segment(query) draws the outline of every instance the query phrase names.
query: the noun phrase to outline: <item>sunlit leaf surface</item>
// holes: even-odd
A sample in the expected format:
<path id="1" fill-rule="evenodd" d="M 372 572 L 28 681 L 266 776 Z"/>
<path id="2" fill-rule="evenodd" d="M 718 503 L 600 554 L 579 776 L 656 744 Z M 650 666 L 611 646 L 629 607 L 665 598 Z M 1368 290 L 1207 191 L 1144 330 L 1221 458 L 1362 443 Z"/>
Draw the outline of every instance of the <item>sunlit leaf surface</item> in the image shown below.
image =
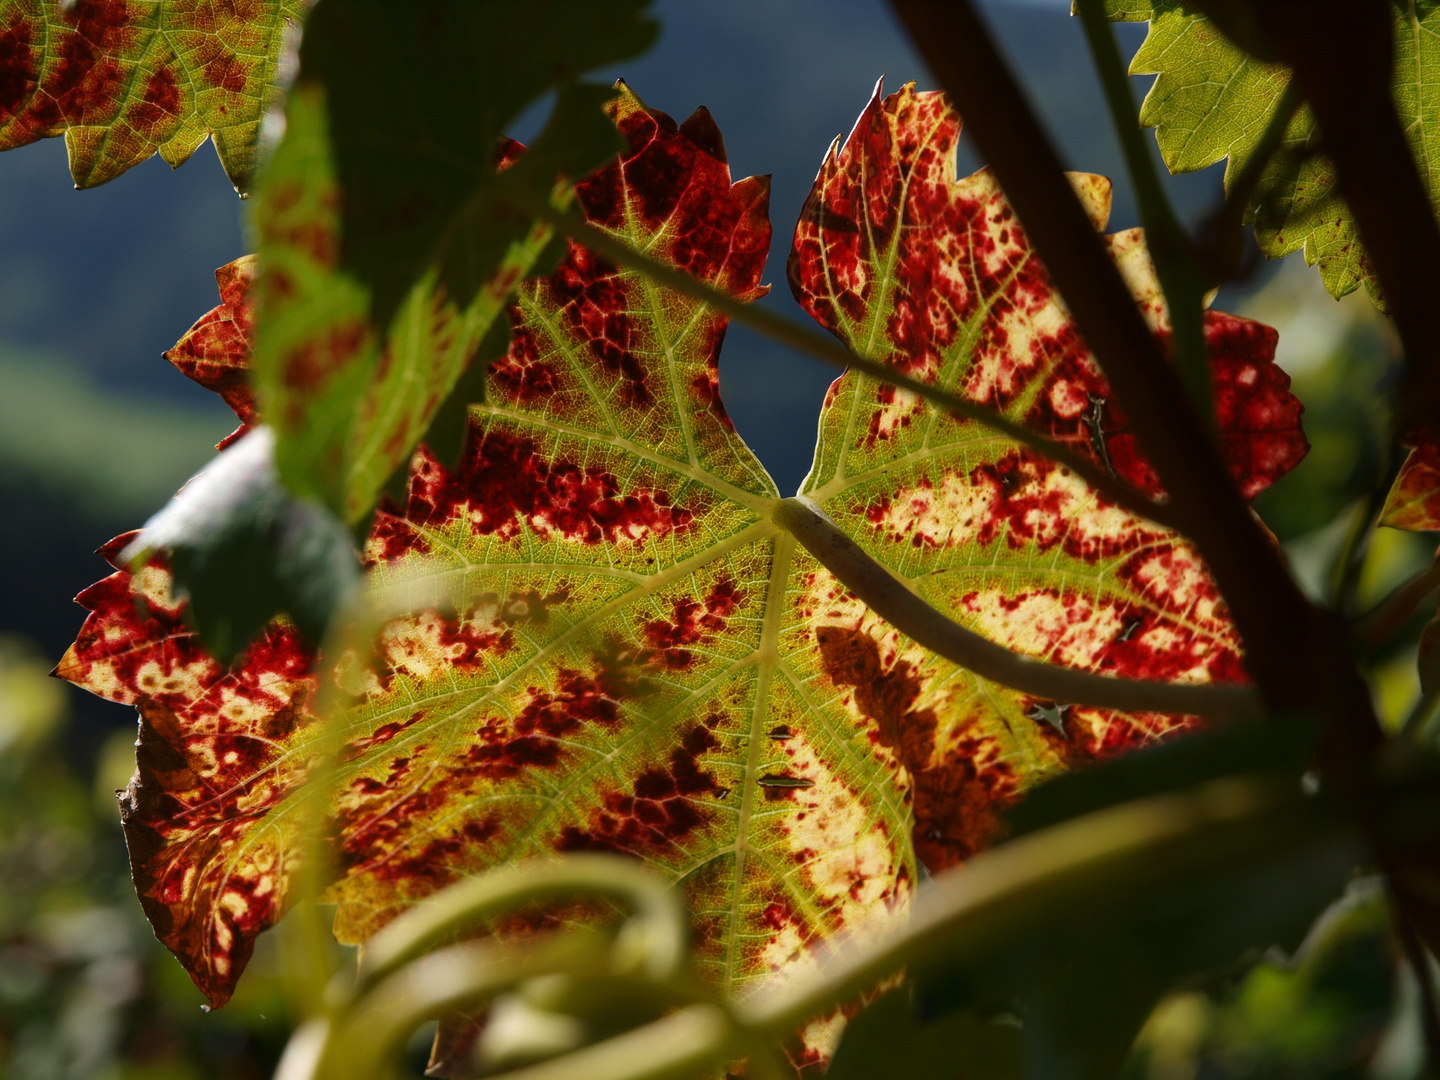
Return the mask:
<path id="1" fill-rule="evenodd" d="M 1075 668 L 1131 677 L 1196 682 L 1242 679 L 1238 644 L 1223 603 L 1194 549 L 1172 533 L 1105 502 L 1074 475 L 976 424 L 945 417 L 913 395 L 847 374 L 833 385 L 825 406 L 815 464 L 803 487 L 841 527 L 922 596 L 968 627 L 1019 652 Z M 827 157 L 801 217 L 789 263 L 790 286 L 803 306 L 843 340 L 910 375 L 962 393 L 1083 452 L 1143 490 L 1156 484 L 1104 382 L 988 169 L 956 183 L 953 164 L 960 123 L 941 96 L 905 88 L 882 101 L 878 89 L 846 144 Z M 1153 741 L 1187 723 L 1174 716 L 1132 715 L 1037 699 L 987 682 L 901 639 L 823 571 L 804 563 L 797 608 L 819 648 L 807 653 L 807 676 L 841 694 L 846 712 L 875 722 L 911 782 L 919 857 L 935 870 L 963 858 L 990 839 L 996 810 L 1038 778 L 1058 768 Z M 1206 313 L 1205 326 L 1224 452 L 1241 490 L 1252 496 L 1298 462 L 1307 449 L 1287 377 L 1273 362 L 1275 331 L 1234 315 Z M 1169 320 L 1138 229 L 1109 236 L 1110 247 L 1149 321 L 1165 341 Z M 1099 229 L 1109 214 L 1109 181 L 1077 173 L 1071 181 Z"/>
<path id="2" fill-rule="evenodd" d="M 339 665 L 361 699 L 346 713 L 331 808 L 338 935 L 353 942 L 445 884 L 509 859 L 582 849 L 642 857 L 685 887 L 702 964 L 718 986 L 742 996 L 764 979 L 813 965 L 812 946 L 871 928 L 905 908 L 921 859 L 937 870 L 985 843 L 998 808 L 1043 774 L 1184 728 L 1183 717 L 1123 717 L 1025 697 L 975 680 L 883 627 L 771 523 L 775 485 L 735 433 L 719 397 L 717 360 L 727 320 L 573 244 L 556 272 L 519 290 L 509 352 L 495 364 L 458 467 L 448 468 L 423 448 L 413 459 L 406 505 L 382 504 L 366 547 L 369 587 L 385 603 L 439 594 L 447 603 L 388 623 L 374 666 Z M 1090 669 L 1196 681 L 1240 678 L 1236 641 L 1202 566 L 1176 537 L 1106 505 L 1068 476 L 978 429 L 846 375 L 827 401 L 810 492 L 904 578 L 972 625 L 1019 649 Z M 955 117 L 937 94 L 873 99 L 841 154 L 827 159 L 797 234 L 791 279 L 821 321 L 921 378 L 937 377 L 1110 461 L 1124 476 L 1153 487 L 1122 417 L 1106 404 L 1100 380 L 988 174 L 954 182 Z M 309 655 L 285 623 L 274 624 L 232 672 L 203 657 L 169 596 L 166 569 L 155 563 L 132 580 L 123 570 L 81 596 L 92 613 L 60 673 L 142 713 L 139 773 L 126 799 L 126 826 L 151 921 L 214 1002 L 226 999 L 257 935 L 285 910 L 300 846 L 297 793 L 321 752 Z M 765 179 L 730 180 L 720 133 L 703 109 L 680 126 L 624 91 L 614 113 L 629 150 L 578 187 L 579 204 L 594 224 L 744 299 L 757 299 L 770 238 Z M 1298 407 L 1271 361 L 1273 331 L 1219 314 L 1209 320 L 1226 448 L 1244 489 L 1253 493 L 1299 458 Z M 1137 234 L 1111 242 L 1162 335 L 1165 321 Z M 832 1045 L 839 1023 L 820 1023 L 806 1037 L 812 1058 Z M 1109 188 L 1092 176 L 1078 181 L 1099 215 Z"/>
<path id="3" fill-rule="evenodd" d="M 1131 73 L 1158 75 L 1141 108 L 1140 123 L 1154 127 L 1163 159 L 1172 172 L 1193 172 L 1228 158 L 1225 180 L 1233 180 L 1253 152 L 1291 76 L 1285 66 L 1258 62 L 1229 41 L 1205 18 L 1181 0 L 1106 0 L 1107 15 L 1118 21 L 1150 21 L 1149 34 L 1131 62 Z M 1256 240 L 1265 254 L 1274 259 L 1303 248 L 1308 264 L 1317 265 L 1327 289 L 1338 298 L 1363 285 L 1378 303 L 1382 298 L 1350 212 L 1339 192 L 1333 164 L 1320 150 L 1321 137 L 1309 107 L 1303 107 L 1287 129 L 1282 147 L 1264 171 L 1254 220 Z M 1434 200 L 1440 159 L 1440 134 L 1432 121 L 1440 62 L 1440 6 L 1421 0 L 1390 3 L 1395 29 L 1394 101 L 1417 162 L 1420 177 Z"/>
<path id="4" fill-rule="evenodd" d="M 1432 431 L 1417 435 L 1387 498 L 1381 513 L 1380 524 L 1396 528 L 1417 531 L 1440 531 L 1440 436 Z"/>
<path id="5" fill-rule="evenodd" d="M 171 166 L 180 165 L 210 136 L 226 173 L 239 191 L 248 190 L 256 168 L 261 121 L 265 111 L 278 101 L 281 58 L 289 38 L 302 20 L 312 0 L 192 0 L 171 4 L 152 0 L 3 0 L 0 4 L 0 150 L 14 148 L 48 136 L 65 135 L 74 182 L 81 188 L 99 185 L 157 153 Z"/>
<path id="6" fill-rule="evenodd" d="M 352 524 L 363 523 L 390 477 L 404 466 L 493 328 L 502 330 L 513 289 L 549 250 L 551 270 L 564 248 L 516 199 L 549 199 L 557 185 L 601 166 L 621 148 L 603 106 L 615 93 L 608 85 L 575 81 L 580 73 L 636 55 L 653 41 L 657 28 L 644 0 L 553 0 L 529 5 L 499 0 L 413 0 L 400 16 L 389 0 L 330 0 L 310 18 L 301 47 L 298 83 L 286 102 L 286 132 L 260 186 L 256 216 L 262 263 L 255 356 L 257 396 L 277 437 L 276 462 L 283 480 L 297 495 L 319 499 Z M 549 92 L 554 94 L 547 121 L 527 153 L 503 136 L 504 128 Z M 463 407 L 456 409 L 436 446 L 452 467 L 462 438 Z M 504 352 L 503 332 L 486 357 Z"/>
<path id="7" fill-rule="evenodd" d="M 777 663 L 790 544 L 767 518 L 775 487 L 733 430 L 718 397 L 717 357 L 726 320 L 575 248 L 551 277 L 521 290 L 510 353 L 492 371 L 490 405 L 473 408 L 470 440 L 453 472 L 422 451 L 414 465 L 407 505 L 380 511 L 367 550 L 375 590 L 419 576 L 451 597 L 460 617 L 429 611 L 390 624 L 350 726 L 333 801 L 341 874 L 333 889 L 341 938 L 360 940 L 412 902 L 465 874 L 520 856 L 588 849 L 632 852 L 685 882 L 700 921 L 703 961 L 734 992 L 803 955 L 806 946 L 898 908 L 913 881 L 905 811 L 864 731 L 836 710 L 816 711 Z M 280 915 L 298 842 L 294 794 L 318 754 L 307 655 L 283 625 L 270 630 L 232 675 L 203 658 L 167 596 L 165 570 L 153 565 L 133 583 L 154 598 L 149 621 L 137 615 L 123 571 L 82 597 L 95 612 L 63 668 L 68 678 L 142 710 L 141 776 L 130 798 L 127 826 L 155 924 L 214 1002 L 225 1000 L 257 933 Z M 730 181 L 719 133 L 703 110 L 679 127 L 626 93 L 616 116 L 631 147 L 625 162 L 586 181 L 578 197 L 591 220 L 741 297 L 756 297 L 769 239 L 765 180 Z"/>

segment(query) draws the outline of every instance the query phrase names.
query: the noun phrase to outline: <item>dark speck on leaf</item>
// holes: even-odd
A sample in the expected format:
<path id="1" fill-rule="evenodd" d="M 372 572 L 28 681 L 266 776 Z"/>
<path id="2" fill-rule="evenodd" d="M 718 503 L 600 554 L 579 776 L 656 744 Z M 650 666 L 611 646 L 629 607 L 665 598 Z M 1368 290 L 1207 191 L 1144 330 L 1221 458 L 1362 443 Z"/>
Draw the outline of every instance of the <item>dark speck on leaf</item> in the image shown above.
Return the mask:
<path id="1" fill-rule="evenodd" d="M 1026 717 L 1034 721 L 1048 723 L 1061 735 L 1065 735 L 1064 722 L 1071 706 L 1067 704 L 1063 705 L 1037 703 L 1025 712 Z"/>
<path id="2" fill-rule="evenodd" d="M 767 774 L 760 777 L 757 782 L 761 787 L 781 789 L 806 789 L 814 786 L 814 781 L 801 777 L 796 777 L 785 774 Z"/>

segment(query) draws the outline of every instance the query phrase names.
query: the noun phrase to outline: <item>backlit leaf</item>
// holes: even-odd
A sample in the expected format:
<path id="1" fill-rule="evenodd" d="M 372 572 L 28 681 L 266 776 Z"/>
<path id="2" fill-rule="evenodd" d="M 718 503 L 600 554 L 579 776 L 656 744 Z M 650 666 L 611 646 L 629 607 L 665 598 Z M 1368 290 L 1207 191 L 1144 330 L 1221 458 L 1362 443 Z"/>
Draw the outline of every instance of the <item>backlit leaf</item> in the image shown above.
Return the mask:
<path id="1" fill-rule="evenodd" d="M 846 374 L 830 388 L 814 464 L 802 488 L 852 537 L 924 598 L 970 628 L 1019 652 L 1071 667 L 1129 677 L 1196 682 L 1242 680 L 1238 642 L 1219 594 L 1192 546 L 1170 532 L 1107 503 L 1069 472 L 972 422 L 952 419 L 910 394 Z M 882 101 L 877 90 L 847 142 L 827 156 L 801 217 L 789 263 L 790 285 L 801 305 L 845 341 L 910 375 L 962 393 L 1085 453 L 1145 491 L 1157 487 L 1127 425 L 988 169 L 957 182 L 953 168 L 960 123 L 941 96 L 906 88 Z M 901 639 L 818 567 L 803 563 L 799 607 L 817 643 L 805 673 L 856 718 L 874 721 L 911 780 L 918 856 L 934 870 L 961 860 L 989 840 L 996 812 L 1037 779 L 1064 766 L 1148 743 L 1187 725 L 1183 717 L 1138 715 L 1041 700 L 985 681 Z M 1207 311 L 1205 324 L 1224 454 L 1242 491 L 1252 496 L 1299 461 L 1307 449 L 1287 376 L 1273 363 L 1275 331 L 1240 317 Z M 1168 316 L 1138 229 L 1109 236 L 1110 248 L 1151 324 L 1167 340 Z M 1078 173 L 1071 181 L 1099 228 L 1109 214 L 1109 181 Z"/>
<path id="2" fill-rule="evenodd" d="M 1228 40 L 1203 16 L 1192 12 L 1184 0 L 1106 0 L 1107 15 L 1118 21 L 1150 21 L 1149 34 L 1132 61 L 1131 73 L 1158 75 L 1141 108 L 1140 123 L 1154 127 L 1163 159 L 1172 172 L 1193 172 L 1227 158 L 1226 185 L 1237 176 L 1256 146 L 1291 75 L 1283 65 L 1260 63 Z M 1280 149 L 1263 173 L 1254 218 L 1256 241 L 1266 255 L 1274 259 L 1303 248 L 1307 264 L 1317 265 L 1328 291 L 1338 298 L 1363 285 L 1378 304 L 1382 298 L 1352 217 L 1339 192 L 1333 164 L 1319 151 L 1320 135 L 1308 105 L 1296 113 Z M 1440 139 L 1432 120 L 1440 61 L 1440 6 L 1429 0 L 1390 3 L 1395 28 L 1394 101 L 1428 192 L 1435 198 Z"/>
<path id="3" fill-rule="evenodd" d="M 1413 439 L 1411 449 L 1388 495 L 1380 516 L 1380 524 L 1412 531 L 1440 531 L 1440 436 L 1433 432 L 1421 432 Z"/>
<path id="4" fill-rule="evenodd" d="M 277 436 L 277 467 L 296 494 L 323 500 L 350 523 L 363 523 L 385 483 L 405 463 L 503 311 L 515 286 L 533 271 L 546 248 L 560 256 L 551 231 L 513 204 L 516 197 L 550 198 L 558 180 L 581 176 L 610 158 L 621 146 L 602 108 L 614 90 L 574 79 L 583 71 L 637 54 L 652 42 L 656 25 L 643 14 L 650 0 L 541 0 L 537 2 L 420 0 L 399 11 L 386 0 L 328 0 L 310 20 L 301 46 L 299 83 L 287 101 L 286 130 L 262 185 L 257 216 L 264 273 L 260 279 L 255 378 L 260 401 Z M 523 110 L 553 88 L 557 92 L 548 122 L 528 154 L 501 135 Z M 461 411 L 439 442 L 459 449 Z M 460 404 L 479 400 L 478 380 L 470 380 Z"/>
<path id="5" fill-rule="evenodd" d="M 496 362 L 457 467 L 423 449 L 413 457 L 406 504 L 382 504 L 366 546 L 368 588 L 388 603 L 439 593 L 449 603 L 388 623 L 374 668 L 344 668 L 361 699 L 347 714 L 331 806 L 338 936 L 358 941 L 439 887 L 508 859 L 584 849 L 631 853 L 682 883 L 695 916 L 698 957 L 717 986 L 742 997 L 761 981 L 815 964 L 811 948 L 901 912 L 916 881 L 915 844 L 936 869 L 982 845 L 995 815 L 1026 785 L 1073 760 L 1107 755 L 1187 725 L 1183 717 L 1120 717 L 982 685 L 880 626 L 770 520 L 779 492 L 730 424 L 717 390 L 724 317 L 573 245 L 555 273 L 519 288 L 508 352 Z M 1011 444 L 844 376 L 827 402 L 810 490 L 919 588 L 1014 647 L 1094 669 L 1194 680 L 1240 678 L 1234 633 L 1195 554 L 1172 534 L 1129 517 Z M 199 654 L 157 563 L 132 581 L 122 571 L 81 596 L 92 613 L 60 673 L 141 713 L 139 771 L 127 800 L 126 825 L 139 884 L 157 929 L 215 1003 L 227 997 L 256 936 L 285 910 L 300 842 L 297 793 L 324 745 L 312 709 L 311 655 L 285 623 L 273 623 L 233 672 Z M 829 326 L 837 309 L 875 328 L 864 343 L 914 374 L 965 372 L 964 389 L 1085 448 L 1093 433 L 1125 477 L 1152 484 L 1121 416 L 1104 406 L 1095 433 L 1081 419 L 1105 390 L 987 173 L 954 184 L 956 119 L 939 96 L 906 90 L 883 103 L 876 96 L 840 157 L 828 160 L 798 233 L 794 276 L 804 290 L 811 256 L 828 261 L 848 292 L 805 297 Z M 731 182 L 719 131 L 703 109 L 679 126 L 623 89 L 613 110 L 628 151 L 578 186 L 577 199 L 591 223 L 744 299 L 756 299 L 770 238 L 765 179 Z M 1270 360 L 1273 331 L 1219 314 L 1209 320 L 1227 452 L 1245 491 L 1259 490 L 1303 451 L 1297 406 Z M 1156 325 L 1165 325 L 1139 238 L 1132 232 L 1112 243 Z M 838 1017 L 811 1025 L 807 1054 L 824 1055 L 841 1028 Z M 906 259 L 871 258 L 874 238 L 900 238 Z M 875 168 L 863 200 L 849 182 L 862 158 Z M 1049 706 L 1066 734 L 1024 713 Z M 1104 181 L 1084 178 L 1092 204 L 1106 201 Z M 131 587 L 151 598 L 148 620 L 137 613 Z"/>
<path id="6" fill-rule="evenodd" d="M 253 331 L 253 300 L 251 286 L 258 270 L 258 258 L 252 255 L 242 257 L 217 269 L 216 276 L 222 302 L 196 322 L 174 347 L 163 355 L 188 377 L 216 393 L 235 411 L 242 425 L 216 447 L 221 450 L 244 435 L 256 420 L 255 393 L 250 384 L 250 341 Z"/>
<path id="7" fill-rule="evenodd" d="M 238 191 L 248 191 L 256 169 L 262 116 L 279 99 L 281 56 L 312 0 L 190 0 L 182 4 L 150 0 L 3 0 L 0 4 L 0 150 L 18 147 L 48 136 L 65 135 L 72 176 L 79 188 L 98 186 L 157 153 L 172 167 L 179 166 L 210 136 L 225 170 Z"/>
<path id="8" fill-rule="evenodd" d="M 431 610 L 390 623 L 382 639 L 383 660 L 351 715 L 332 806 L 340 870 L 332 891 L 341 938 L 361 940 L 395 914 L 449 881 L 519 856 L 587 849 L 631 852 L 684 882 L 700 922 L 701 957 L 719 983 L 740 994 L 772 971 L 806 961 L 806 947 L 902 907 L 914 879 L 905 810 L 863 725 L 809 698 L 778 658 L 792 545 L 768 519 L 775 486 L 735 433 L 718 398 L 717 356 L 727 320 L 574 247 L 552 277 L 521 289 L 509 354 L 494 367 L 490 404 L 473 408 L 469 443 L 454 471 L 423 452 L 415 459 L 407 505 L 382 508 L 369 541 L 370 587 L 382 592 L 420 575 L 452 597 L 459 618 Z M 297 845 L 296 792 L 319 750 L 308 652 L 282 623 L 270 628 L 232 674 L 203 658 L 181 621 L 162 566 L 152 564 L 134 582 L 152 598 L 150 622 L 137 616 L 123 571 L 81 597 L 94 613 L 60 669 L 66 677 L 142 712 L 140 768 L 125 822 L 152 921 L 214 1003 L 227 998 L 256 935 L 283 912 Z M 623 168 L 607 168 L 579 188 L 589 219 L 743 298 L 756 298 L 769 239 L 765 180 L 730 181 L 719 133 L 703 109 L 681 127 L 624 93 L 616 116 L 631 147 Z"/>

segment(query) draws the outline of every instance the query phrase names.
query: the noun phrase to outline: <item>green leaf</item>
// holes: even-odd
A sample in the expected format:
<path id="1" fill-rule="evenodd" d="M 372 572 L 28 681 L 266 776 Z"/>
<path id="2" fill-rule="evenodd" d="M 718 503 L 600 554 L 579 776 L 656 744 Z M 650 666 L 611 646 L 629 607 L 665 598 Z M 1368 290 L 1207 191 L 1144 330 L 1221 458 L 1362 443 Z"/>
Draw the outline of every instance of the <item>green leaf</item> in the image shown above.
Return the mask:
<path id="1" fill-rule="evenodd" d="M 1291 76 L 1285 67 L 1252 58 L 1183 0 L 1109 0 L 1106 11 L 1114 20 L 1151 22 L 1148 35 L 1131 63 L 1131 73 L 1158 75 L 1140 110 L 1140 123 L 1155 127 L 1162 158 L 1173 173 L 1195 171 L 1227 158 L 1226 186 L 1237 177 L 1254 150 Z M 1353 219 L 1340 194 L 1333 165 L 1320 150 L 1320 136 L 1310 109 L 1304 106 L 1290 123 L 1279 151 L 1264 170 L 1253 212 L 1257 244 L 1272 259 L 1303 249 L 1308 264 L 1317 265 L 1327 289 L 1338 298 L 1363 285 L 1376 303 L 1384 305 Z M 1440 101 L 1440 7 L 1431 0 L 1392 1 L 1396 51 L 1393 87 L 1395 106 L 1410 139 L 1422 179 L 1434 200 L 1440 163 L 1440 130 L 1432 119 Z"/>
<path id="2" fill-rule="evenodd" d="M 359 565 L 347 532 L 334 516 L 317 504 L 292 497 L 279 483 L 273 463 L 273 435 L 262 425 L 237 441 L 187 484 L 120 553 L 120 560 L 138 568 L 159 552 L 166 553 L 177 596 L 189 596 L 187 613 L 207 651 L 226 666 L 278 615 L 287 615 L 310 642 L 319 644 L 334 613 L 354 595 L 359 583 Z"/>
<path id="3" fill-rule="evenodd" d="M 174 168 L 185 162 L 207 138 L 213 138 L 222 166 L 238 192 L 247 192 L 257 167 L 262 116 L 282 99 L 281 60 L 312 0 L 255 0 L 246 4 L 168 4 L 129 0 L 4 0 L 0 7 L 0 150 L 15 148 L 48 136 L 65 135 L 72 177 L 79 188 L 98 186 L 157 153 Z"/>
<path id="4" fill-rule="evenodd" d="M 294 492 L 322 500 L 351 524 L 363 523 L 388 479 L 401 468 L 461 379 L 520 281 L 563 252 L 548 229 L 513 207 L 517 196 L 550 198 L 559 181 L 579 178 L 621 148 L 602 107 L 614 91 L 575 79 L 583 71 L 636 54 L 651 44 L 656 26 L 642 15 L 650 0 L 545 0 L 526 4 L 424 0 L 403 10 L 377 0 L 327 0 L 311 18 L 302 44 L 300 80 L 287 105 L 287 130 L 264 180 L 256 214 L 264 273 L 260 278 L 255 378 L 261 407 L 277 434 L 276 458 L 282 479 Z M 529 153 L 502 136 L 524 109 L 554 88 L 557 92 L 548 124 Z M 481 400 L 477 380 L 470 379 L 459 405 Z M 441 442 L 458 446 L 459 432 L 442 432 Z"/>

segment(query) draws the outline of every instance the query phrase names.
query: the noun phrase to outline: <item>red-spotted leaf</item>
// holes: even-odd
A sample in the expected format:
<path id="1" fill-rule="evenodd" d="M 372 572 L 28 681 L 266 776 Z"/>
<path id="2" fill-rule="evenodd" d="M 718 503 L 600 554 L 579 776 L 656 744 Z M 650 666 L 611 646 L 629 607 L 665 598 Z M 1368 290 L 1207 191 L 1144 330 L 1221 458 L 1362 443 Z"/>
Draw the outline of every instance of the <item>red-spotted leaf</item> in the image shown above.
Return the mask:
<path id="1" fill-rule="evenodd" d="M 157 153 L 172 167 L 181 165 L 209 136 L 213 139 L 223 167 L 238 191 L 247 191 L 256 169 L 262 116 L 279 98 L 281 57 L 313 0 L 251 0 L 241 3 L 201 0 L 166 5 L 148 0 L 8 0 L 0 6 L 0 150 L 15 148 L 48 136 L 65 135 L 72 176 L 79 188 L 98 186 Z"/>
<path id="2" fill-rule="evenodd" d="M 251 288 L 258 269 L 257 256 L 244 256 L 215 270 L 222 302 L 196 322 L 174 347 L 163 355 L 184 374 L 206 388 L 215 391 L 236 413 L 242 425 L 218 444 L 217 449 L 224 449 L 244 435 L 256 419 L 255 395 L 250 383 L 250 342 L 253 329 L 253 302 Z"/>
<path id="3" fill-rule="evenodd" d="M 486 404 L 471 407 L 468 445 L 454 469 L 423 450 L 412 463 L 407 504 L 382 506 L 367 545 L 369 589 L 395 603 L 416 586 L 451 603 L 390 622 L 376 667 L 348 673 L 362 700 L 348 712 L 331 805 L 338 935 L 358 941 L 444 884 L 514 858 L 581 849 L 639 856 L 683 885 L 695 916 L 698 956 L 715 983 L 733 995 L 815 963 L 813 948 L 901 911 L 916 880 L 915 847 L 937 869 L 986 842 L 996 812 L 1039 776 L 1186 726 L 1185 718 L 1120 716 L 1025 697 L 979 681 L 894 635 L 772 523 L 776 487 L 734 431 L 719 397 L 717 360 L 727 320 L 573 244 L 558 271 L 518 290 L 509 351 L 494 365 Z M 934 415 L 912 399 L 845 376 L 829 398 L 809 490 L 918 590 L 1015 649 L 1094 669 L 1195 681 L 1241 677 L 1236 640 L 1202 565 L 1176 536 L 1104 504 L 1069 476 L 981 429 Z M 869 107 L 843 153 L 828 160 L 797 236 L 793 275 L 807 305 L 851 340 L 1094 451 L 1140 485 L 1150 476 L 988 173 L 956 185 L 952 154 L 959 123 L 938 96 L 906 92 Z M 155 598 L 149 623 L 140 619 L 123 572 L 84 596 L 93 613 L 61 668 L 66 678 L 141 709 L 141 756 L 126 818 L 137 875 L 158 929 L 214 1002 L 227 997 L 254 937 L 285 910 L 298 842 L 298 792 L 322 746 L 301 646 L 277 623 L 231 673 L 196 655 L 168 597 L 164 569 L 153 565 L 133 584 Z M 595 225 L 744 299 L 757 297 L 770 237 L 765 180 L 730 181 L 719 132 L 703 109 L 680 126 L 623 91 L 613 113 L 629 150 L 577 187 L 578 203 Z M 1210 320 L 1227 438 L 1247 491 L 1261 486 L 1302 450 L 1294 403 L 1269 361 L 1271 331 L 1219 315 Z M 1157 326 L 1165 320 L 1137 236 L 1116 245 Z M 807 1031 L 807 1055 L 822 1056 L 840 1029 L 828 1020 Z M 1098 206 L 1107 189 L 1093 177 L 1083 185 Z"/>
<path id="4" fill-rule="evenodd" d="M 515 287 L 548 251 L 550 269 L 564 249 L 521 203 L 567 198 L 566 183 L 605 163 L 621 146 L 603 108 L 615 91 L 575 80 L 578 74 L 643 52 L 657 32 L 644 0 L 561 0 L 537 5 L 495 0 L 415 0 L 402 10 L 385 0 L 331 0 L 314 11 L 301 45 L 299 82 L 287 101 L 285 134 L 266 173 L 256 214 L 264 273 L 260 280 L 254 375 L 259 399 L 276 436 L 276 462 L 283 480 L 295 494 L 323 501 L 351 524 L 364 522 L 390 477 L 403 467 L 493 329 L 504 330 L 502 313 Z M 504 127 L 552 90 L 555 99 L 547 122 L 527 154 L 502 137 Z M 459 388 L 453 423 L 435 441 L 453 466 L 465 405 L 481 396 L 478 370 Z M 505 349 L 501 332 L 494 337 L 482 363 Z M 423 86 L 423 105 L 396 89 Z"/>
<path id="5" fill-rule="evenodd" d="M 1243 679 L 1238 640 L 1213 582 L 1192 546 L 1173 533 L 1109 504 L 1067 470 L 972 422 L 955 419 L 907 393 L 848 373 L 834 383 L 825 406 L 815 463 L 802 489 L 870 553 L 933 604 L 978 633 L 1022 653 L 1073 668 L 1135 678 L 1201 682 Z M 1147 492 L 1157 487 L 1126 422 L 988 169 L 957 182 L 954 161 L 960 122 L 942 95 L 904 89 L 882 101 L 878 87 L 847 141 L 828 155 L 802 213 L 789 263 L 790 286 L 803 306 L 843 340 L 910 375 L 961 393 L 1080 451 Z M 1151 742 L 1191 723 L 1181 716 L 1127 715 L 1065 702 L 1041 701 L 981 679 L 899 637 L 817 566 L 802 558 L 795 631 L 814 638 L 800 673 L 816 700 L 838 700 L 854 723 L 874 722 L 909 782 L 920 859 L 935 870 L 964 858 L 989 839 L 997 810 L 1038 779 L 1068 764 Z M 1286 375 L 1274 365 L 1275 331 L 1236 316 L 1207 312 L 1205 326 L 1225 455 L 1242 490 L 1251 496 L 1299 462 L 1307 448 Z M 1138 230 L 1107 238 L 1124 275 L 1161 340 L 1168 336 L 1168 315 Z M 1109 181 L 1080 173 L 1071 180 L 1099 229 L 1109 214 Z"/>
<path id="6" fill-rule="evenodd" d="M 580 850 L 628 852 L 683 883 L 696 918 L 699 958 L 717 985 L 741 995 L 775 972 L 814 963 L 808 947 L 871 924 L 902 907 L 914 880 L 907 812 L 873 725 L 794 677 L 792 544 L 769 519 L 776 488 L 734 431 L 719 399 L 717 359 L 726 319 L 574 246 L 555 274 L 520 289 L 509 353 L 494 366 L 488 404 L 472 408 L 469 441 L 456 469 L 418 454 L 406 505 L 381 508 L 367 548 L 369 587 L 394 599 L 418 579 L 449 596 L 458 616 L 432 610 L 390 622 L 347 725 L 330 806 L 339 875 L 331 887 L 340 938 L 355 942 L 442 885 L 514 858 Z M 229 996 L 255 936 L 284 912 L 300 840 L 297 792 L 322 747 L 304 647 L 283 624 L 274 625 L 231 672 L 200 655 L 167 591 L 166 570 L 154 564 L 132 582 L 123 571 L 81 597 L 93 611 L 60 673 L 141 713 L 140 767 L 125 806 L 136 877 L 157 930 L 215 1004 Z M 592 222 L 742 298 L 757 298 L 770 236 L 765 179 L 731 182 L 719 132 L 703 109 L 679 126 L 625 91 L 614 112 L 629 149 L 622 161 L 580 184 L 577 199 Z M 137 614 L 131 586 L 151 598 L 149 619 Z"/>
<path id="7" fill-rule="evenodd" d="M 1380 517 L 1380 524 L 1412 531 L 1440 531 L 1440 435 L 1433 431 L 1417 433 L 1412 442 L 1412 447 L 1388 495 Z"/>

